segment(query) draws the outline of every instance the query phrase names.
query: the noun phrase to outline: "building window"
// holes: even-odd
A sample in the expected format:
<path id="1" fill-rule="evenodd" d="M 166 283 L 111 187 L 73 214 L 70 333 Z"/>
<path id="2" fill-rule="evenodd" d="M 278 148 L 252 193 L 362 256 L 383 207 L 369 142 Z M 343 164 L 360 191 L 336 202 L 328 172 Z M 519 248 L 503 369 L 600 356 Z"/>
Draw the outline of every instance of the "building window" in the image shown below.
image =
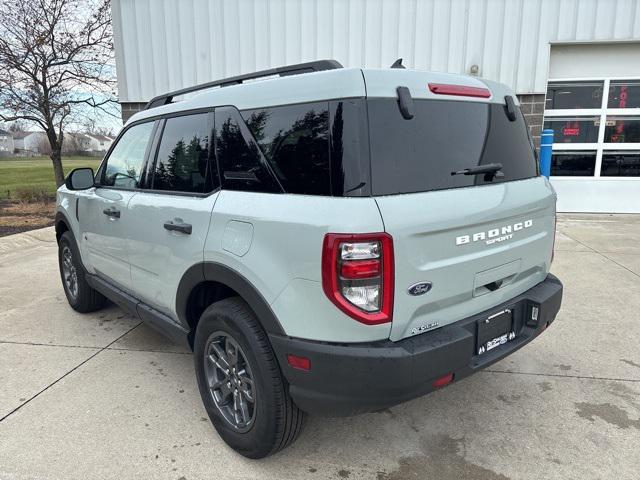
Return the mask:
<path id="1" fill-rule="evenodd" d="M 636 151 L 632 152 L 628 151 L 611 151 L 603 154 L 601 176 L 615 176 L 640 177 L 640 151 Z"/>
<path id="2" fill-rule="evenodd" d="M 608 116 L 606 120 L 604 139 L 604 142 L 609 143 L 640 143 L 640 116 L 634 117 Z"/>
<path id="3" fill-rule="evenodd" d="M 556 176 L 594 176 L 596 160 L 596 151 L 559 151 L 553 153 L 552 158 L 551 175 Z"/>
<path id="4" fill-rule="evenodd" d="M 554 130 L 554 142 L 559 143 L 593 143 L 597 142 L 598 138 L 600 116 L 596 117 L 554 117 L 545 119 L 544 126 L 545 130 L 549 128 Z"/>
<path id="5" fill-rule="evenodd" d="M 554 140 L 552 170 L 552 176 L 579 176 L 597 179 L 603 177 L 638 177 L 640 157 L 640 79 L 627 79 L 606 78 L 600 79 L 573 81 L 549 81 L 547 92 L 544 128 L 554 129 Z"/>
<path id="6" fill-rule="evenodd" d="M 611 81 L 609 90 L 608 103 L 608 108 L 640 108 L 640 80 L 626 80 L 624 81 Z"/>
<path id="7" fill-rule="evenodd" d="M 577 109 L 600 108 L 602 99 L 604 81 L 597 81 L 595 82 L 550 82 L 548 86 L 546 98 L 546 109 Z"/>

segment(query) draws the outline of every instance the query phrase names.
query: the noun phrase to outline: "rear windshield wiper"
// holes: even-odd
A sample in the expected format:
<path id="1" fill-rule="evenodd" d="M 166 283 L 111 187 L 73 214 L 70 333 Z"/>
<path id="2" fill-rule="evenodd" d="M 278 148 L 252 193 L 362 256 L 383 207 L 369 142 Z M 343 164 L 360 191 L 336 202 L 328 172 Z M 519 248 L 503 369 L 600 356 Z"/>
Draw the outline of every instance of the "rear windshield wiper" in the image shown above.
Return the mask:
<path id="1" fill-rule="evenodd" d="M 504 177 L 504 173 L 500 171 L 503 167 L 501 163 L 491 163 L 489 164 L 481 165 L 467 168 L 462 170 L 450 172 L 452 176 L 457 175 L 472 175 L 485 174 L 485 180 L 490 181 L 495 177 L 500 178 Z"/>

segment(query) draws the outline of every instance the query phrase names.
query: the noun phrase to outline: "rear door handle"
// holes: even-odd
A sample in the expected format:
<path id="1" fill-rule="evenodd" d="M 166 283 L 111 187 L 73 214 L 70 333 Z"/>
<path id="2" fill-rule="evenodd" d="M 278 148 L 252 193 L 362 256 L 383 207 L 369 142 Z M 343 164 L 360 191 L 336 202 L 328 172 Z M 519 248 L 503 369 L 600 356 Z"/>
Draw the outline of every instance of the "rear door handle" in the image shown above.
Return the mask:
<path id="1" fill-rule="evenodd" d="M 169 231 L 175 231 L 187 234 L 192 234 L 192 225 L 185 223 L 175 223 L 172 221 L 168 221 L 164 223 L 164 228 Z"/>
<path id="2" fill-rule="evenodd" d="M 120 211 L 112 207 L 111 208 L 103 210 L 103 214 L 113 218 L 120 218 Z"/>

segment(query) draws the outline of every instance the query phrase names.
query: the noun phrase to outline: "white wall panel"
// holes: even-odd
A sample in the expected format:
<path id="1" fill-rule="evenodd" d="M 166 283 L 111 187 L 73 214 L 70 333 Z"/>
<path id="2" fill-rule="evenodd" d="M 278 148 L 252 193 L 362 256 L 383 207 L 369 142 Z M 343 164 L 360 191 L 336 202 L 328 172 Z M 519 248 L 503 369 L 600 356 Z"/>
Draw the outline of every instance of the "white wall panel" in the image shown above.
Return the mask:
<path id="1" fill-rule="evenodd" d="M 519 93 L 540 93 L 545 92 L 551 42 L 640 40 L 640 0 L 112 0 L 120 102 L 143 102 L 162 92 L 224 77 L 271 67 L 323 58 L 334 58 L 346 66 L 387 67 L 400 56 L 408 67 L 467 74 L 472 65 L 479 65 L 481 76 L 507 83 Z"/>
<path id="2" fill-rule="evenodd" d="M 631 178 L 590 180 L 580 179 L 573 179 L 569 177 L 552 177 L 551 181 L 557 193 L 557 211 L 562 212 L 611 213 L 640 213 L 639 181 Z"/>
<path id="3" fill-rule="evenodd" d="M 614 43 L 593 45 L 587 44 L 555 45 L 551 46 L 551 58 L 549 72 L 549 78 L 556 79 L 599 78 L 620 76 L 621 77 L 640 76 L 640 41 L 636 43 Z"/>

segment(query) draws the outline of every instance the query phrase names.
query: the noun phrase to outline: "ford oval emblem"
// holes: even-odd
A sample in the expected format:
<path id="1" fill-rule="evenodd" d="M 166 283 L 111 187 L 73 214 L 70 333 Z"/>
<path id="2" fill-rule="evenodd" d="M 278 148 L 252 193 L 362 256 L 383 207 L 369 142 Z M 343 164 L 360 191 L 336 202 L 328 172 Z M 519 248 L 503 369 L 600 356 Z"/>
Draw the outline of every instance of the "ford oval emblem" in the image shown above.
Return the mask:
<path id="1" fill-rule="evenodd" d="M 432 287 L 432 283 L 430 282 L 420 282 L 410 286 L 408 289 L 408 293 L 413 296 L 417 296 L 422 295 L 430 291 Z"/>

